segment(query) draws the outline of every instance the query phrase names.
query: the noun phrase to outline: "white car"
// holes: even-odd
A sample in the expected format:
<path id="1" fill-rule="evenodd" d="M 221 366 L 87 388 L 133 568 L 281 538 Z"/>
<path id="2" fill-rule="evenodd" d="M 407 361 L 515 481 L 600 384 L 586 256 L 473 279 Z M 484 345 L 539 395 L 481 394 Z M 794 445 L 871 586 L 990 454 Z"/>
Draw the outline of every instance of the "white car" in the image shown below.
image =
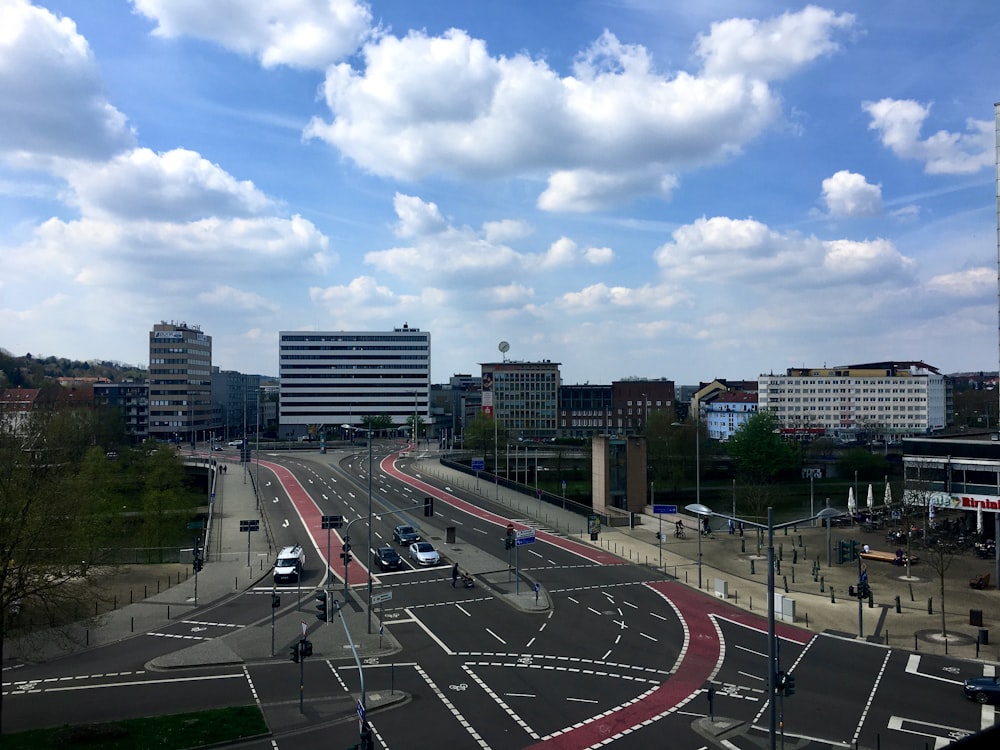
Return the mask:
<path id="1" fill-rule="evenodd" d="M 409 555 L 410 559 L 419 565 L 428 566 L 433 566 L 439 564 L 441 559 L 439 554 L 430 543 L 421 541 L 411 544 L 409 548 Z"/>
<path id="2" fill-rule="evenodd" d="M 233 447 L 239 447 L 243 445 L 243 440 L 233 440 L 228 443 L 228 446 Z"/>

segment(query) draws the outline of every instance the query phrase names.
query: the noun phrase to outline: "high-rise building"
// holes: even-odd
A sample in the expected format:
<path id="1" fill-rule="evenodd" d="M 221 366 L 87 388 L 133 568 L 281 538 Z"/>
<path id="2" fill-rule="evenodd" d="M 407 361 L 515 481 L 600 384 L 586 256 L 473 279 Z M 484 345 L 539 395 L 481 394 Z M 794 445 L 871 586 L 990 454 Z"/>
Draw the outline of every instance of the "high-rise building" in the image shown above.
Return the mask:
<path id="1" fill-rule="evenodd" d="M 532 439 L 554 439 L 557 435 L 557 413 L 560 382 L 559 364 L 546 360 L 538 362 L 505 361 L 497 363 L 481 363 L 482 372 L 483 412 L 495 415 L 510 437 Z"/>
<path id="2" fill-rule="evenodd" d="M 279 335 L 279 378 L 280 382 L 279 427 L 281 438 L 307 435 L 310 429 L 337 428 L 344 424 L 360 425 L 366 417 L 389 416 L 392 424 L 399 427 L 409 424 L 415 413 L 426 425 L 430 384 L 431 350 L 431 334 L 405 325 L 390 331 L 282 331 Z"/>
<path id="3" fill-rule="evenodd" d="M 264 422 L 258 418 L 258 406 L 261 398 L 260 387 L 260 376 L 247 374 L 236 371 L 213 369 L 212 378 L 212 395 L 220 430 L 216 437 L 227 441 L 236 437 L 241 437 L 255 433 L 258 426 Z"/>
<path id="4" fill-rule="evenodd" d="M 212 338 L 201 331 L 198 325 L 162 322 L 155 325 L 149 336 L 149 434 L 152 438 L 177 442 L 203 440 L 214 427 L 211 387 Z"/>

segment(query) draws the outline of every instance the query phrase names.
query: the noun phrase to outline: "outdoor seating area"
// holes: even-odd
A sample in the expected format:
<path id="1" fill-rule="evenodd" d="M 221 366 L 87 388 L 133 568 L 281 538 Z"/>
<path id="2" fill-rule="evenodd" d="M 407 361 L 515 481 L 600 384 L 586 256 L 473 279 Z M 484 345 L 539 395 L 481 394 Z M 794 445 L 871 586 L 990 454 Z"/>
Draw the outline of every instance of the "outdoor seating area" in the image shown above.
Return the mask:
<path id="1" fill-rule="evenodd" d="M 871 550 L 860 552 L 860 558 L 868 560 L 884 562 L 896 565 L 904 565 L 908 562 L 913 565 L 919 559 L 915 556 L 908 556 L 903 550 L 898 550 L 894 553 Z"/>
<path id="2" fill-rule="evenodd" d="M 981 590 L 988 588 L 990 580 L 990 574 L 980 574 L 969 581 L 970 588 Z"/>

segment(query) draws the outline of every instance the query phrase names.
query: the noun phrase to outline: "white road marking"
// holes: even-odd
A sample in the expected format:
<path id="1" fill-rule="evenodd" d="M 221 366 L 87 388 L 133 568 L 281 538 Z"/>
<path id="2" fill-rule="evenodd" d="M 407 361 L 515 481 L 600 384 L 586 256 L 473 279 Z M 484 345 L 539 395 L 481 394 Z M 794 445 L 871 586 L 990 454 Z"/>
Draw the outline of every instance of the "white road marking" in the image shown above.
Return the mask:
<path id="1" fill-rule="evenodd" d="M 587 699 L 581 698 L 567 697 L 566 701 L 577 702 L 595 704 L 599 702 L 595 699 Z"/>
<path id="2" fill-rule="evenodd" d="M 506 645 L 506 641 L 505 641 L 498 635 L 495 632 L 488 628 L 486 628 L 486 632 L 493 636 L 493 637 L 501 643 L 505 645 Z"/>
<path id="3" fill-rule="evenodd" d="M 168 678 L 149 680 L 140 680 L 124 682 L 103 683 L 83 685 L 61 686 L 34 688 L 21 692 L 61 692 L 122 687 L 133 687 L 158 684 L 169 684 L 224 679 L 241 678 L 245 675 L 241 673 L 192 677 Z"/>

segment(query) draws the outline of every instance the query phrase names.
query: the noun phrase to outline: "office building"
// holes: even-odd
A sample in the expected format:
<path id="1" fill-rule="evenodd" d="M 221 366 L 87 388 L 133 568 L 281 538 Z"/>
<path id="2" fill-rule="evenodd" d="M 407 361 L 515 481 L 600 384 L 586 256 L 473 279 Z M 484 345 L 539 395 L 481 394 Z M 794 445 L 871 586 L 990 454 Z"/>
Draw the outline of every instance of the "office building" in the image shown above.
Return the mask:
<path id="1" fill-rule="evenodd" d="M 201 331 L 199 326 L 185 323 L 162 322 L 155 325 L 149 335 L 149 436 L 155 439 L 178 442 L 204 440 L 217 425 L 213 418 L 211 386 L 212 338 Z"/>
<path id="2" fill-rule="evenodd" d="M 294 438 L 322 429 L 338 428 L 344 424 L 359 426 L 366 417 L 388 417 L 391 424 L 398 429 L 408 425 L 415 413 L 426 425 L 430 384 L 431 352 L 431 334 L 405 325 L 390 331 L 281 331 L 279 337 L 279 437 Z"/>
<path id="3" fill-rule="evenodd" d="M 510 438 L 551 440 L 557 436 L 557 413 L 560 378 L 559 364 L 546 360 L 535 362 L 506 361 L 480 364 L 483 396 L 482 407 L 485 414 L 496 416 Z"/>
<path id="4" fill-rule="evenodd" d="M 212 379 L 212 395 L 219 428 L 216 438 L 228 441 L 234 438 L 255 434 L 258 424 L 263 425 L 263 420 L 258 417 L 259 402 L 261 397 L 260 376 L 228 370 L 223 371 L 213 367 Z"/>

